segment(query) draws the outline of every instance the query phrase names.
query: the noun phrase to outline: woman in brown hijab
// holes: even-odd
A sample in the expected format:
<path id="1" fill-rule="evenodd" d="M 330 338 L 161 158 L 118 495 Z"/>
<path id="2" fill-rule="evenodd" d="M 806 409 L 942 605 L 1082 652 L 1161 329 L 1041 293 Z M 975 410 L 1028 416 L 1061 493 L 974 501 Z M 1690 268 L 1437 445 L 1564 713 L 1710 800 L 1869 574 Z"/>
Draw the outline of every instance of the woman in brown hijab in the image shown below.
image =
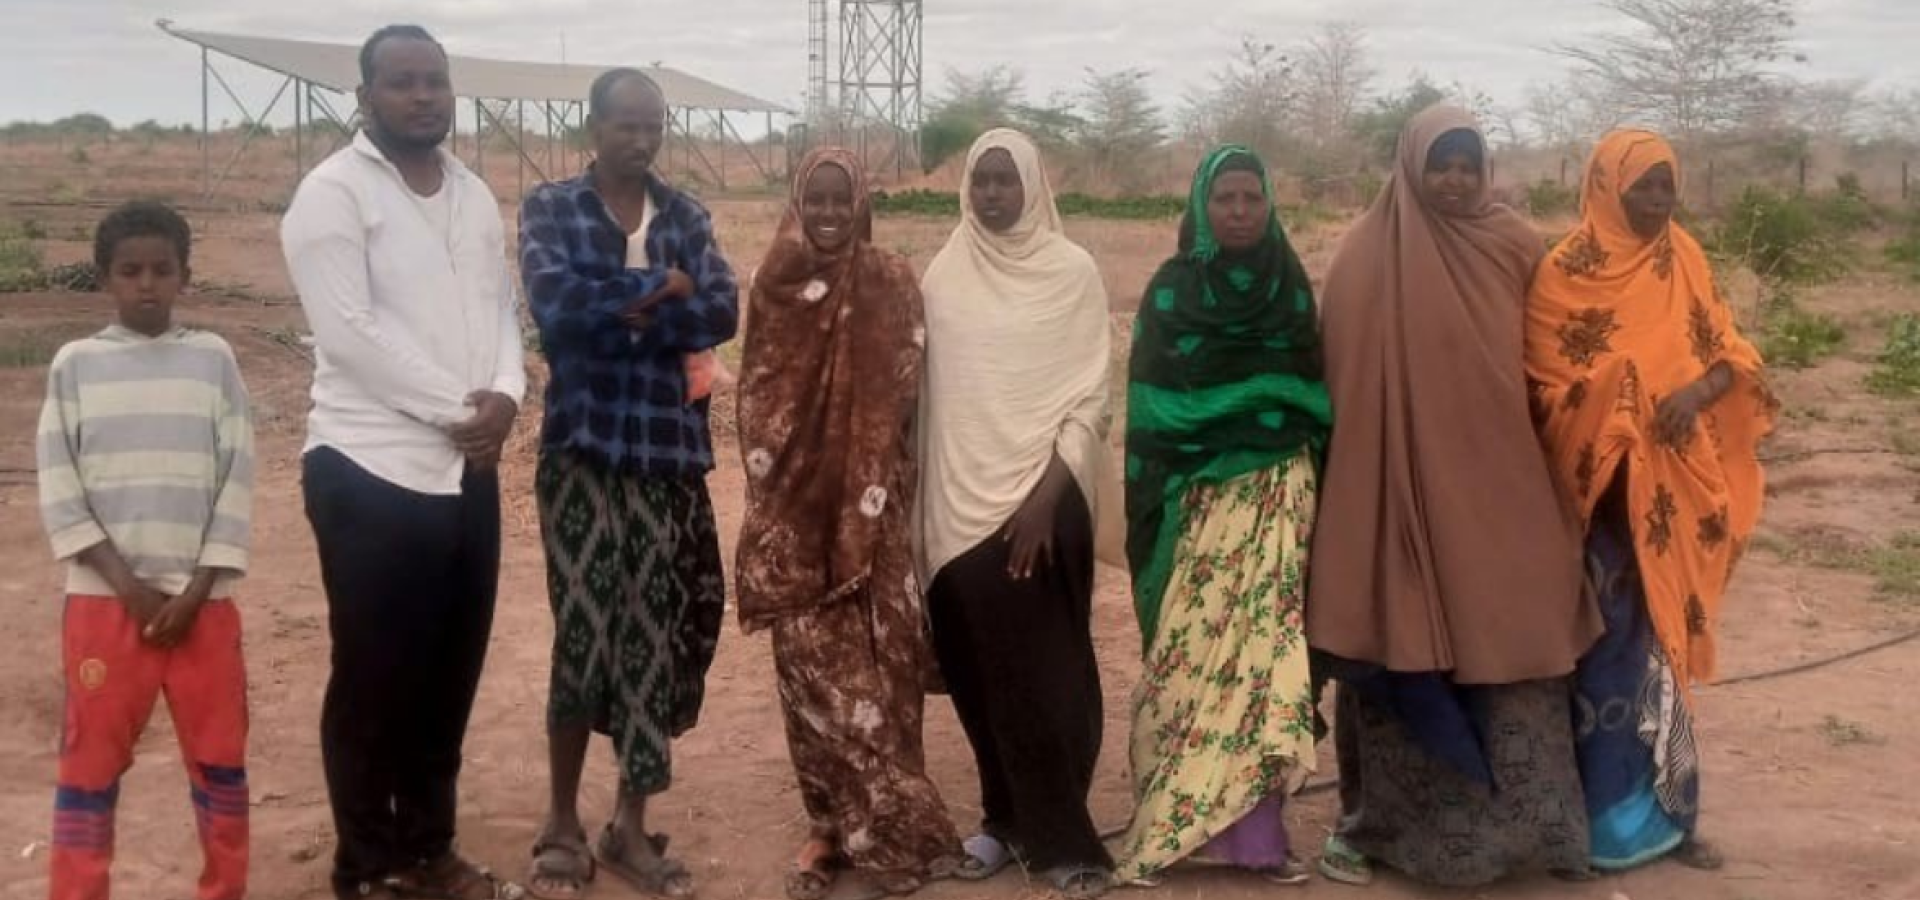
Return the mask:
<path id="1" fill-rule="evenodd" d="M 906 259 L 871 245 L 871 208 L 862 168 L 846 151 L 827 147 L 810 153 L 797 170 L 791 202 L 751 292 L 739 405 L 739 431 L 747 472 L 747 507 L 738 549 L 739 612 L 744 630 L 771 629 L 777 682 L 792 760 L 812 829 L 786 885 L 792 900 L 820 900 L 844 868 L 862 872 L 885 894 L 908 894 L 929 879 L 949 873 L 960 859 L 959 839 L 925 767 L 921 733 L 925 678 L 934 668 L 913 560 L 909 521 L 916 478 L 911 442 L 924 350 L 923 307 L 915 275 Z"/>
<path id="2" fill-rule="evenodd" d="M 1488 200 L 1489 169 L 1484 139 L 1466 111 L 1441 105 L 1416 116 L 1399 141 L 1397 170 L 1377 201 L 1342 241 L 1323 292 L 1327 373 L 1335 420 L 1313 554 L 1308 620 L 1309 641 L 1339 683 L 1336 728 L 1344 816 L 1321 861 L 1323 875 L 1355 884 L 1370 880 L 1373 860 L 1435 885 L 1478 885 L 1527 869 L 1581 870 L 1586 865 L 1587 823 L 1573 749 L 1567 677 L 1603 626 L 1582 591 L 1579 532 L 1558 499 L 1531 423 L 1523 363 L 1523 309 L 1528 285 L 1545 244 L 1517 214 Z"/>

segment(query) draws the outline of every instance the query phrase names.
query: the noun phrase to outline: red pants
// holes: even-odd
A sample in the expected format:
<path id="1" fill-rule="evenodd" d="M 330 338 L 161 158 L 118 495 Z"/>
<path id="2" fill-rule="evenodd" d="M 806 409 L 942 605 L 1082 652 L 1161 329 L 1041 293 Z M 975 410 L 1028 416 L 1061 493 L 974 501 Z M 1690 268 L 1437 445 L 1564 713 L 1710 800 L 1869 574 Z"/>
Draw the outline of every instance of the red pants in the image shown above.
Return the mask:
<path id="1" fill-rule="evenodd" d="M 63 638 L 66 702 L 52 841 L 51 900 L 107 900 L 120 778 L 132 765 L 135 746 L 159 696 L 164 690 L 188 771 L 204 861 L 197 892 L 198 900 L 240 900 L 246 892 L 249 799 L 244 766 L 248 722 L 240 618 L 233 602 L 206 602 L 184 643 L 168 651 L 142 643 L 137 625 L 116 598 L 73 596 L 67 600 Z"/>

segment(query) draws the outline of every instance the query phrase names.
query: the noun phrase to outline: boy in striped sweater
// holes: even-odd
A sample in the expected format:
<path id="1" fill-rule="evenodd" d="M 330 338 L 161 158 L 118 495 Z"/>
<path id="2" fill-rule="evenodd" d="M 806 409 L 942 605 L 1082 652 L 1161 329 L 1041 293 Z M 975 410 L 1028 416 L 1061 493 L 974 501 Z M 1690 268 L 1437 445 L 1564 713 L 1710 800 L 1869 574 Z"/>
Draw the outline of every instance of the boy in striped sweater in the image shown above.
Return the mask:
<path id="1" fill-rule="evenodd" d="M 253 435 L 245 389 L 230 347 L 215 334 L 172 326 L 172 305 L 189 278 L 190 229 L 184 219 L 163 204 L 131 203 L 106 216 L 95 235 L 95 260 L 104 286 L 116 303 L 117 323 L 62 348 L 52 362 L 38 434 L 38 480 L 42 514 L 56 557 L 68 563 L 63 638 L 66 705 L 56 794 L 50 896 L 54 900 L 107 899 L 120 776 L 132 765 L 135 743 L 164 691 L 188 770 L 204 861 L 198 900 L 237 900 L 246 893 L 249 801 L 244 767 L 247 730 L 246 677 L 232 587 L 247 567 L 253 470 Z"/>

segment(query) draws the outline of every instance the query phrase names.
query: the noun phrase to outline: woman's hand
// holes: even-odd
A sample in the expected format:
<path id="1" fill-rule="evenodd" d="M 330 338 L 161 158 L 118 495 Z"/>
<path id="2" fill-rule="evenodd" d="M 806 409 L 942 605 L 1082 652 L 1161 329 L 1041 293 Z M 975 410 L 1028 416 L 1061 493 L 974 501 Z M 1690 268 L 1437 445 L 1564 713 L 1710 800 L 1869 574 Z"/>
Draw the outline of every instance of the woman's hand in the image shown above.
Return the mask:
<path id="1" fill-rule="evenodd" d="M 1058 504 L 1072 483 L 1072 474 L 1056 452 L 1051 457 L 1046 471 L 1039 482 L 1003 530 L 1003 539 L 1011 543 L 1008 576 L 1017 582 L 1031 578 L 1036 568 L 1054 562 L 1056 525 Z"/>
<path id="2" fill-rule="evenodd" d="M 1731 385 L 1731 373 L 1725 363 L 1716 363 L 1704 376 L 1661 400 L 1657 407 L 1654 434 L 1656 440 L 1670 447 L 1683 448 L 1690 442 L 1695 432 L 1698 416 L 1720 398 Z"/>

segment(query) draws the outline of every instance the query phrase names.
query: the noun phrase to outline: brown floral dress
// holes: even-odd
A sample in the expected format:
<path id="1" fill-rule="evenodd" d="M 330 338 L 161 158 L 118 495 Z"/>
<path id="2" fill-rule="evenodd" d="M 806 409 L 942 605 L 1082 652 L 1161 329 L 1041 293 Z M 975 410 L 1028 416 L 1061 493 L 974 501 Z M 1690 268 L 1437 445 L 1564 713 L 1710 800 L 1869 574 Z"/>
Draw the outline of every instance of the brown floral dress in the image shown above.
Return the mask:
<path id="1" fill-rule="evenodd" d="M 916 280 L 906 260 L 871 246 L 871 213 L 860 165 L 846 152 L 827 147 L 811 154 L 798 169 L 792 202 L 751 293 L 739 406 L 741 442 L 748 474 L 747 505 L 738 554 L 739 612 L 745 630 L 772 630 L 776 674 L 791 756 L 814 837 L 829 841 L 852 867 L 875 873 L 924 876 L 959 856 L 959 841 L 923 760 L 922 721 L 926 680 L 933 667 L 921 592 L 915 580 L 908 522 L 916 476 L 909 440 L 924 353 L 923 313 Z M 851 241 L 832 251 L 820 250 L 805 234 L 799 219 L 800 195 L 815 172 L 829 165 L 847 172 L 857 205 Z"/>

